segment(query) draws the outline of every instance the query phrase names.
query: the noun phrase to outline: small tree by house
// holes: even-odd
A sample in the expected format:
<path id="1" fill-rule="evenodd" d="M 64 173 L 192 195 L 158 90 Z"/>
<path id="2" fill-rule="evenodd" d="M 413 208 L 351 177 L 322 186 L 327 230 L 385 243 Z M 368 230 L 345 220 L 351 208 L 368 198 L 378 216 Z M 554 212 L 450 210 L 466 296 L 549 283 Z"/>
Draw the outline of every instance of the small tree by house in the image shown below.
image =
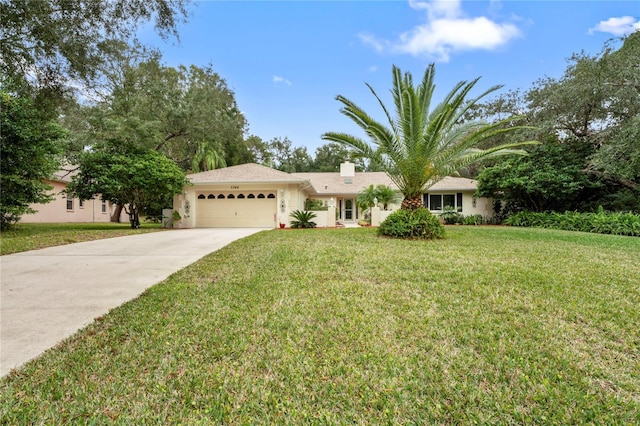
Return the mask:
<path id="1" fill-rule="evenodd" d="M 187 182 L 184 174 L 176 164 L 161 154 L 152 150 L 140 151 L 131 151 L 123 153 L 112 148 L 85 153 L 80 159 L 79 172 L 72 180 L 67 189 L 68 194 L 83 199 L 89 199 L 100 194 L 102 199 L 125 206 L 125 211 L 129 216 L 132 229 L 140 226 L 139 212 L 146 206 L 156 204 L 170 195 L 180 193 Z"/>

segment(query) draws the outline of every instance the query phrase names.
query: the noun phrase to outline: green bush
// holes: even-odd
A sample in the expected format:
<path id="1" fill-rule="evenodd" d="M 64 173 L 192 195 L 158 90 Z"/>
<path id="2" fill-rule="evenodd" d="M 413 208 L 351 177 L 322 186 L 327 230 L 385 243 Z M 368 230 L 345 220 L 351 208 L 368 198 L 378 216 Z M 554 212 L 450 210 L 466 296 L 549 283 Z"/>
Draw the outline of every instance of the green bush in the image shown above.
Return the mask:
<path id="1" fill-rule="evenodd" d="M 314 212 L 310 211 L 303 211 L 297 210 L 292 212 L 290 216 L 294 218 L 291 222 L 291 228 L 315 228 L 317 224 L 311 220 L 318 216 Z"/>
<path id="2" fill-rule="evenodd" d="M 308 198 L 305 201 L 304 211 L 324 211 L 328 210 L 328 207 L 323 204 L 325 203 L 321 200 Z"/>
<path id="3" fill-rule="evenodd" d="M 535 227 L 606 234 L 633 236 L 640 236 L 640 214 L 620 212 L 608 212 L 600 208 L 597 212 L 593 213 L 567 212 L 563 213 L 551 212 L 544 212 L 544 213 L 524 211 L 518 213 L 510 216 L 504 223 L 513 226 Z"/>
<path id="4" fill-rule="evenodd" d="M 445 208 L 443 213 L 438 216 L 443 220 L 445 224 L 451 225 L 456 224 L 463 224 L 464 216 L 452 208 Z"/>
<path id="5" fill-rule="evenodd" d="M 463 224 L 466 225 L 480 225 L 484 223 L 484 219 L 482 215 L 478 214 L 474 214 L 476 215 L 471 215 L 463 217 Z"/>
<path id="6" fill-rule="evenodd" d="M 444 238 L 444 228 L 439 219 L 435 216 L 426 208 L 421 208 L 414 210 L 397 210 L 387 217 L 380 225 L 377 234 L 397 238 L 418 238 L 429 239 Z"/>

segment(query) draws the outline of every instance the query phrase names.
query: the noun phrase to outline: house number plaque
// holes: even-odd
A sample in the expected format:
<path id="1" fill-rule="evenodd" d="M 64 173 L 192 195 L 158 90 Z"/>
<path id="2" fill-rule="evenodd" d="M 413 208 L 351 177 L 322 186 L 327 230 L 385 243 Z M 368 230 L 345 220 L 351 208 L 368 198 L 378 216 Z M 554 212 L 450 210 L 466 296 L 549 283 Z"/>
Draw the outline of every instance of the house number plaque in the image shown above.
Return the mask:
<path id="1" fill-rule="evenodd" d="M 240 187 L 238 186 L 232 185 L 231 184 L 230 189 L 240 189 Z"/>

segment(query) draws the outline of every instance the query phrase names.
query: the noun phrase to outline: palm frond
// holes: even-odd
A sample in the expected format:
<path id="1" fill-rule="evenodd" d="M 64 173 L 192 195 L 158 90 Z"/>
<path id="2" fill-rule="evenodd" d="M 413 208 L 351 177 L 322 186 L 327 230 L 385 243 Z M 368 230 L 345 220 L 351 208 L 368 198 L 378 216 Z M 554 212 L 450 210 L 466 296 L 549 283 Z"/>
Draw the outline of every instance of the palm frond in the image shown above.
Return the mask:
<path id="1" fill-rule="evenodd" d="M 414 87 L 412 75 L 407 72 L 403 74 L 399 67 L 393 66 L 391 92 L 395 108 L 393 117 L 372 86 L 367 86 L 381 107 L 388 122 L 388 127 L 373 119 L 354 103 L 342 96 L 335 98 L 344 105 L 341 112 L 357 124 L 371 140 L 372 146 L 359 138 L 342 133 L 329 132 L 323 135 L 322 139 L 345 144 L 361 155 L 379 163 L 406 198 L 412 198 L 421 194 L 426 185 L 430 185 L 466 166 L 482 159 L 506 155 L 525 154 L 523 150 L 517 148 L 537 142 L 533 141 L 504 145 L 484 150 L 475 148 L 480 142 L 507 132 L 527 128 L 523 126 L 513 126 L 513 118 L 491 124 L 481 121 L 464 122 L 465 114 L 485 96 L 501 88 L 495 85 L 469 101 L 468 96 L 480 79 L 458 82 L 443 100 L 430 111 L 434 89 L 435 69 L 432 63 L 427 68 L 419 85 Z"/>

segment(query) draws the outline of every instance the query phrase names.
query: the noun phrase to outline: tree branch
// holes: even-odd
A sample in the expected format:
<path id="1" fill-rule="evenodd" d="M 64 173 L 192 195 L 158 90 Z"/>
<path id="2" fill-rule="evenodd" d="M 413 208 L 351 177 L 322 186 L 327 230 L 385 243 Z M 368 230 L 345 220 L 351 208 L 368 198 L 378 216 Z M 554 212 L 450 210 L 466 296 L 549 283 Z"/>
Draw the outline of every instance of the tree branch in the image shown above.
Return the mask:
<path id="1" fill-rule="evenodd" d="M 640 190 L 640 183 L 627 179 L 611 175 L 611 174 L 589 168 L 587 168 L 582 170 L 583 172 L 606 179 L 607 180 L 617 183 L 625 187 L 636 191 Z"/>

